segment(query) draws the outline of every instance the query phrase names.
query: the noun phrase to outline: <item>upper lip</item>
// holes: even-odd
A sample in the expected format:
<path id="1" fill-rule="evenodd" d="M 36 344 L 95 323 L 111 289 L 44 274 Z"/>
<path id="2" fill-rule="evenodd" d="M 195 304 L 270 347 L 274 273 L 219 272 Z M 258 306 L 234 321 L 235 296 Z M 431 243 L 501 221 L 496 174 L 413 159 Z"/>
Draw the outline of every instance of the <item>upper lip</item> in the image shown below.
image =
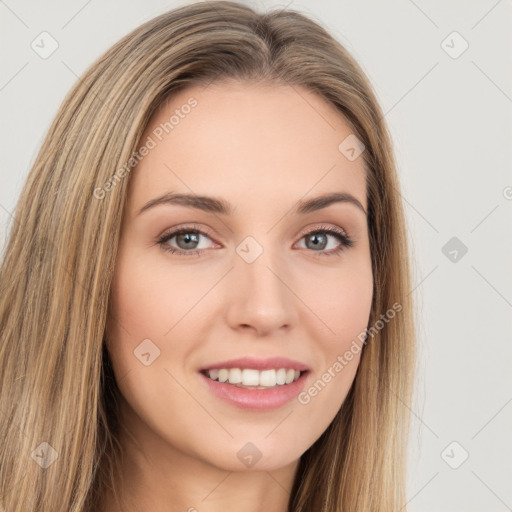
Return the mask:
<path id="1" fill-rule="evenodd" d="M 215 369 L 225 369 L 234 368 L 263 370 L 272 369 L 278 369 L 283 368 L 304 371 L 309 370 L 308 366 L 300 362 L 284 357 L 261 358 L 247 357 L 218 362 L 202 367 L 200 371 Z"/>

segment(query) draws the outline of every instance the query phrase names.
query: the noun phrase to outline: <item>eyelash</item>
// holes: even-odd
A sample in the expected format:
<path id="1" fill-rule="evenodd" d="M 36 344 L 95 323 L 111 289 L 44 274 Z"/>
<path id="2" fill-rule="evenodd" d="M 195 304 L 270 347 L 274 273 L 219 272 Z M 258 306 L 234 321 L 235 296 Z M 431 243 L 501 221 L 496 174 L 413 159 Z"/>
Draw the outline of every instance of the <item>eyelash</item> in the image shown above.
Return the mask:
<path id="1" fill-rule="evenodd" d="M 326 226 L 320 226 L 320 227 L 302 234 L 301 239 L 308 235 L 323 233 L 329 234 L 337 238 L 340 244 L 338 248 L 327 251 L 311 251 L 320 256 L 335 256 L 341 254 L 344 250 L 353 246 L 355 242 L 340 229 Z M 157 241 L 163 250 L 170 253 L 187 256 L 200 256 L 200 252 L 205 249 L 186 251 L 174 248 L 166 243 L 174 237 L 181 234 L 193 232 L 197 234 L 204 235 L 211 239 L 210 234 L 208 230 L 201 230 L 194 226 L 185 226 L 168 233 L 164 233 Z"/>

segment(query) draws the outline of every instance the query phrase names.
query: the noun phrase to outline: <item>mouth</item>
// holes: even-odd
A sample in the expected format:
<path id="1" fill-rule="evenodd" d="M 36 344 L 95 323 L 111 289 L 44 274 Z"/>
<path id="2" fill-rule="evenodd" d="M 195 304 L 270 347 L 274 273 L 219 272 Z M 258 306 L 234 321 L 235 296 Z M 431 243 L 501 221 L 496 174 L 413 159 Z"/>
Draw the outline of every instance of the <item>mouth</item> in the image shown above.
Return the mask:
<path id="1" fill-rule="evenodd" d="M 209 392 L 219 399 L 230 405 L 243 410 L 257 412 L 271 411 L 284 406 L 292 401 L 303 390 L 310 370 L 297 370 L 293 368 L 267 368 L 263 370 L 259 370 L 252 368 L 220 368 L 207 370 L 203 369 L 198 374 Z"/>
<path id="2" fill-rule="evenodd" d="M 306 370 L 299 370 L 292 368 L 277 368 L 261 370 L 250 368 L 221 368 L 219 369 L 201 370 L 201 373 L 210 380 L 240 388 L 259 390 L 268 390 L 287 386 L 299 380 L 305 374 L 309 372 Z"/>

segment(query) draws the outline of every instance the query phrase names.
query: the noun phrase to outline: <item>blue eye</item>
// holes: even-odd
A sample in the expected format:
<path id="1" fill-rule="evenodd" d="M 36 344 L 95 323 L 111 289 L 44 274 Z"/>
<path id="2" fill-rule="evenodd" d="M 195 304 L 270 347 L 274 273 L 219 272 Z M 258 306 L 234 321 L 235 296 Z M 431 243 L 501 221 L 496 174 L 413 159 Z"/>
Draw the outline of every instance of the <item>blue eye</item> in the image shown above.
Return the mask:
<path id="1" fill-rule="evenodd" d="M 201 236 L 209 238 L 209 234 L 193 226 L 185 226 L 163 235 L 157 242 L 162 248 L 165 251 L 173 254 L 186 255 L 186 256 L 199 255 L 202 248 L 198 250 L 197 245 Z M 168 243 L 176 236 L 176 242 L 182 244 L 185 249 L 173 247 Z"/>
<path id="2" fill-rule="evenodd" d="M 338 255 L 347 248 L 354 246 L 354 241 L 343 231 L 336 228 L 323 226 L 312 231 L 310 231 L 303 235 L 301 239 L 305 238 L 312 242 L 313 245 L 306 243 L 307 248 L 315 247 L 319 247 L 324 250 L 328 242 L 328 237 L 330 236 L 338 240 L 339 246 L 329 251 L 322 250 L 319 253 L 317 250 L 319 256 L 325 256 Z"/>
<path id="3" fill-rule="evenodd" d="M 164 251 L 174 254 L 190 256 L 195 255 L 199 256 L 201 251 L 208 247 L 197 248 L 202 236 L 210 238 L 209 233 L 199 229 L 194 226 L 185 226 L 165 234 L 156 241 Z M 346 249 L 353 246 L 354 242 L 343 230 L 331 227 L 321 226 L 302 235 L 301 240 L 305 238 L 310 242 L 306 244 L 306 248 L 316 248 L 320 247 L 321 251 L 313 250 L 320 256 L 330 256 L 337 255 Z M 328 243 L 328 237 L 334 237 L 339 243 L 338 247 L 327 251 L 323 250 Z M 177 248 L 169 244 L 170 241 L 176 237 L 175 243 L 182 244 L 182 248 Z"/>

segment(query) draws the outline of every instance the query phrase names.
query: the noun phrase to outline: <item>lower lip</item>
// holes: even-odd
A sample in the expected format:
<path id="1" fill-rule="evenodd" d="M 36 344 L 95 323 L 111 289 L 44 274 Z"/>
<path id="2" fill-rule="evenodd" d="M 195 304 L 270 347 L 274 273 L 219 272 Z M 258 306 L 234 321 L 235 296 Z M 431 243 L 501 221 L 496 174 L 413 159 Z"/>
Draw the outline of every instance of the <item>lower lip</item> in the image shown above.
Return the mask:
<path id="1" fill-rule="evenodd" d="M 201 373 L 199 374 L 211 391 L 218 397 L 236 407 L 246 410 L 262 411 L 276 409 L 284 405 L 290 401 L 300 393 L 304 387 L 305 378 L 309 372 L 303 372 L 298 380 L 288 384 L 280 385 L 267 389 L 251 389 L 243 388 L 213 380 Z"/>

